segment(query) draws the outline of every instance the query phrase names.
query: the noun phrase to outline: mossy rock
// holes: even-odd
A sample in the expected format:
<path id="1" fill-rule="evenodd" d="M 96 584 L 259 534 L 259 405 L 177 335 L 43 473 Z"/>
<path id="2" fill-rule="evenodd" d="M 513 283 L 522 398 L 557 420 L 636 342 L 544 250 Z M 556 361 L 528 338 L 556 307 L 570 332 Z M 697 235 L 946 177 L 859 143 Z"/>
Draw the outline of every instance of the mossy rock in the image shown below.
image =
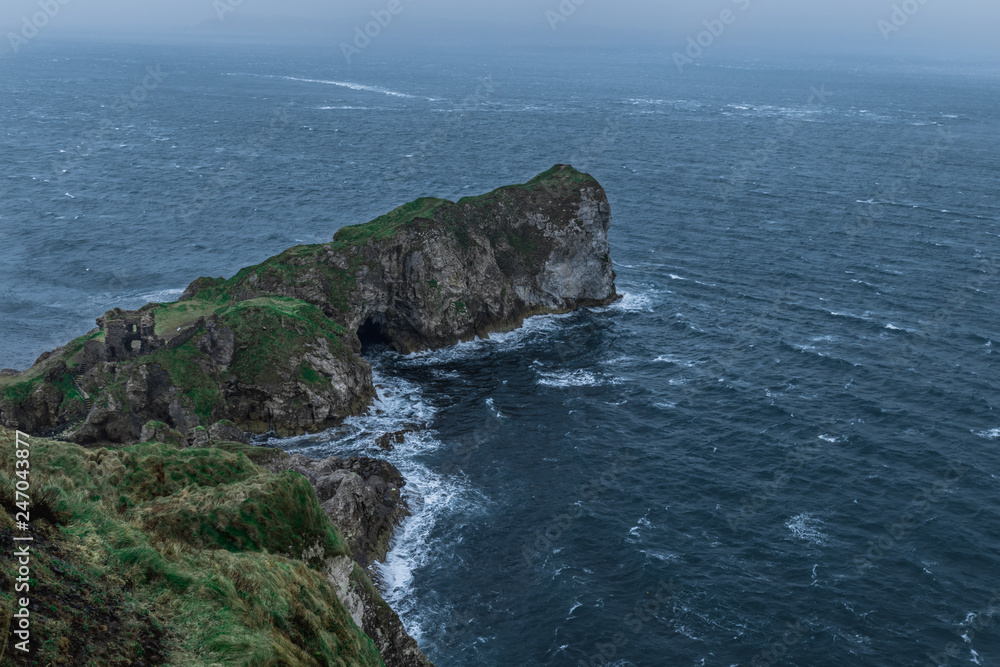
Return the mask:
<path id="1" fill-rule="evenodd" d="M 140 440 L 144 442 L 155 442 L 168 444 L 178 447 L 183 447 L 188 445 L 187 440 L 183 434 L 178 431 L 171 428 L 165 423 L 153 420 L 149 420 L 143 427 L 140 436 Z"/>

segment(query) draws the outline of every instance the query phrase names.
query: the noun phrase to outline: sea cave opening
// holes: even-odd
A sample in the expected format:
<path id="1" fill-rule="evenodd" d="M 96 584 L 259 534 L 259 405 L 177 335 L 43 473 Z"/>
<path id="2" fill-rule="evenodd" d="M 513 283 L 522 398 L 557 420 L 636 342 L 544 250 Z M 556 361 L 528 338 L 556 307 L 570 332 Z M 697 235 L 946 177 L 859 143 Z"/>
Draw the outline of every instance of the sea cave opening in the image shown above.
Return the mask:
<path id="1" fill-rule="evenodd" d="M 383 314 L 375 314 L 364 320 L 357 330 L 357 334 L 363 349 L 377 347 L 387 347 L 391 346 L 391 340 L 388 334 L 386 319 Z"/>

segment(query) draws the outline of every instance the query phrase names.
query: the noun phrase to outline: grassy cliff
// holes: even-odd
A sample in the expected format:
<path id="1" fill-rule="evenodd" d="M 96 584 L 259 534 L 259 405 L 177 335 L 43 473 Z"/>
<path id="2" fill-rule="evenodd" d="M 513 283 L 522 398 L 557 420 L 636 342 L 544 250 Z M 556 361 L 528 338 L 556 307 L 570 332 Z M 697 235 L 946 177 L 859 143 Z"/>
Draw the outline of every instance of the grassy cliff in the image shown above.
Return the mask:
<path id="1" fill-rule="evenodd" d="M 38 435 L 63 434 L 77 443 L 136 442 L 148 420 L 162 421 L 191 440 L 195 430 L 226 419 L 247 432 L 292 435 L 321 431 L 365 410 L 375 394 L 368 363 L 359 355 L 363 340 L 383 341 L 401 353 L 437 348 L 519 326 L 526 317 L 606 304 L 617 299 L 607 237 L 611 206 L 597 181 L 567 165 L 557 165 L 527 182 L 456 201 L 421 197 L 365 224 L 343 227 L 326 243 L 296 246 L 228 278 L 198 278 L 177 302 L 144 306 L 155 315 L 157 333 L 167 347 L 134 359 L 112 362 L 105 357 L 101 330 L 91 331 L 40 359 L 33 367 L 15 377 L 0 376 L 0 424 Z"/>
<path id="2" fill-rule="evenodd" d="M 59 441 L 31 438 L 31 511 L 33 543 L 31 586 L 32 653 L 28 662 L 18 655 L 18 665 L 226 665 L 379 666 L 383 664 L 372 641 L 357 627 L 324 572 L 329 559 L 348 554 L 346 544 L 320 507 L 309 481 L 295 473 L 270 474 L 251 459 L 278 452 L 227 442 L 211 448 L 179 448 L 152 442 L 116 449 L 88 449 Z M 0 428 L 0 598 L 4 611 L 13 608 L 15 564 L 11 559 L 16 531 L 14 433 Z M 13 665 L 13 647 L 8 645 L 2 665 Z"/>

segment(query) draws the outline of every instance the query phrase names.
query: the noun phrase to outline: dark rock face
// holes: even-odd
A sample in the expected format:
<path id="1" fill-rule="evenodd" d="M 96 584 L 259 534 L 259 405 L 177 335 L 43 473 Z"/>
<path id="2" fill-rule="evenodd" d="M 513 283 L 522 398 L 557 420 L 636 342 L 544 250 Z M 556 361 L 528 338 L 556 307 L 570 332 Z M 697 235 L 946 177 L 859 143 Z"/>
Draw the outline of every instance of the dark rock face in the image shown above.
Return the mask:
<path id="1" fill-rule="evenodd" d="M 165 423 L 151 421 L 144 425 L 141 431 L 140 438 L 143 442 L 158 442 L 182 446 L 187 444 L 182 433 L 169 428 Z"/>
<path id="2" fill-rule="evenodd" d="M 294 249 L 235 279 L 232 289 L 240 300 L 264 294 L 278 294 L 310 302 L 360 337 L 388 344 L 402 353 L 437 348 L 519 326 L 528 315 L 559 313 L 586 306 L 605 305 L 617 300 L 608 238 L 611 213 L 606 194 L 597 181 L 562 164 L 523 186 L 510 186 L 481 197 L 467 198 L 455 203 L 438 200 L 418 200 L 369 224 L 340 230 L 331 244 L 310 248 L 311 252 Z M 354 277 L 352 289 L 343 290 L 335 277 L 343 272 Z M 284 270 L 270 271 L 269 262 L 278 262 Z"/>
<path id="3" fill-rule="evenodd" d="M 234 332 L 229 328 L 213 319 L 205 323 L 205 334 L 197 340 L 196 345 L 198 349 L 207 354 L 215 364 L 222 366 L 229 366 L 234 361 L 236 340 Z"/>
<path id="4" fill-rule="evenodd" d="M 237 428 L 230 422 L 220 421 L 213 425 L 208 430 L 209 438 L 214 441 L 224 441 L 239 442 L 245 444 L 249 443 L 249 439 L 245 432 Z"/>
<path id="5" fill-rule="evenodd" d="M 415 640 L 407 634 L 398 616 L 367 581 L 359 566 L 347 556 L 328 560 L 327 577 L 333 585 L 338 597 L 348 609 L 357 625 L 373 640 L 386 667 L 434 667 L 420 650 Z"/>

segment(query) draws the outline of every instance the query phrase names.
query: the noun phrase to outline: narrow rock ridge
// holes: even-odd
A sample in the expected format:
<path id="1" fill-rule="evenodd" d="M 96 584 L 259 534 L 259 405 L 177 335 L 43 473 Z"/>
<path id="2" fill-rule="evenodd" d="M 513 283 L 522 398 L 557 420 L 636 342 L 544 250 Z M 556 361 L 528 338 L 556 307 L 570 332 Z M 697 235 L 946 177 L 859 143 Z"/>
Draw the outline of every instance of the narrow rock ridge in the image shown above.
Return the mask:
<path id="1" fill-rule="evenodd" d="M 608 304 L 617 299 L 607 234 L 611 215 L 606 193 L 596 180 L 566 165 L 558 165 L 526 183 L 455 201 L 421 198 L 369 223 L 341 228 L 330 243 L 296 246 L 229 279 L 199 278 L 172 304 L 149 304 L 138 311 L 111 311 L 98 322 L 114 332 L 97 329 L 40 358 L 32 368 L 16 376 L 0 375 L 0 423 L 29 433 L 55 435 L 80 443 L 137 442 L 149 420 L 160 422 L 193 443 L 197 429 L 225 420 L 243 431 L 287 436 L 322 431 L 366 410 L 375 395 L 370 366 L 360 355 L 363 342 L 381 342 L 402 353 L 438 348 L 520 326 L 526 317 Z"/>

